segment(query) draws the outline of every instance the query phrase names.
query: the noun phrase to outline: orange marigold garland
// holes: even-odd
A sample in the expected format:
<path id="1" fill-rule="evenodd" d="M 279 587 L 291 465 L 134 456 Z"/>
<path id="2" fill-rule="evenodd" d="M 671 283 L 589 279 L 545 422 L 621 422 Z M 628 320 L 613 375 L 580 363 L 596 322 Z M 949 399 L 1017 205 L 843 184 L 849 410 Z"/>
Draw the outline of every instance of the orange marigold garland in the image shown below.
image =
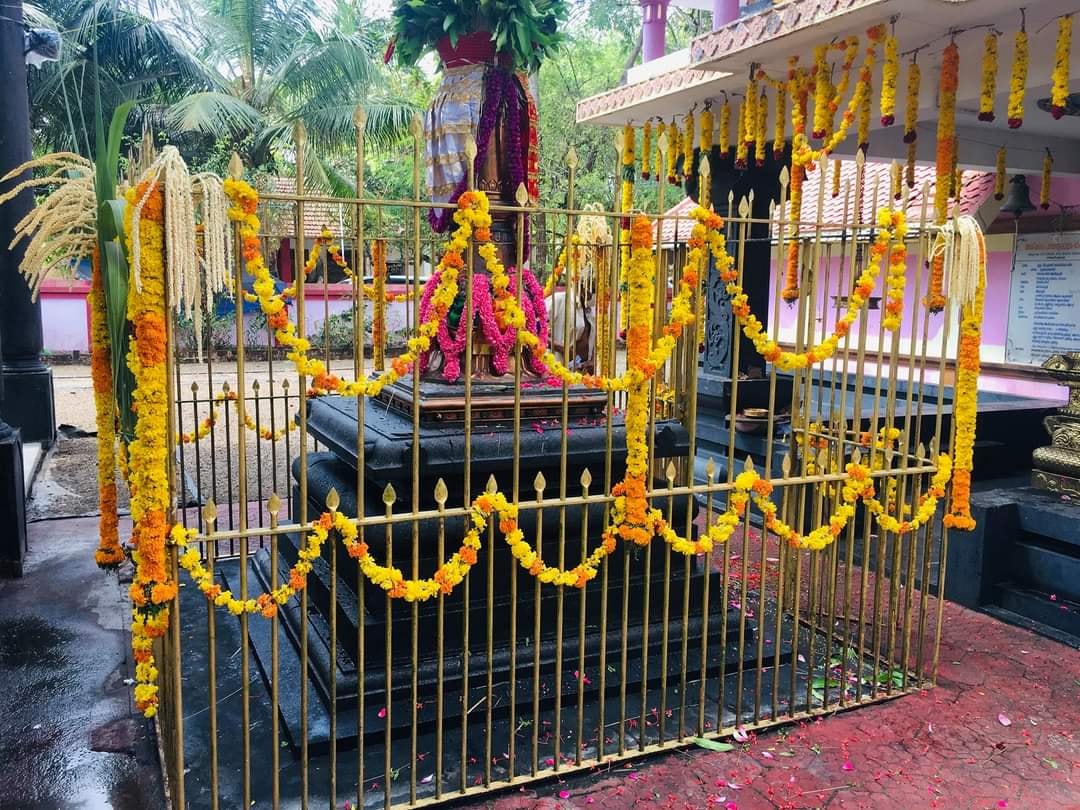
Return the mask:
<path id="1" fill-rule="evenodd" d="M 159 698 L 152 646 L 154 638 L 162 636 L 168 628 L 170 605 L 177 593 L 177 585 L 169 576 L 166 556 L 167 512 L 170 507 L 169 482 L 164 474 L 169 426 L 167 420 L 166 328 L 163 199 L 161 185 L 142 183 L 129 191 L 124 223 L 129 252 L 133 252 L 133 230 L 139 228 L 140 278 L 129 280 L 127 316 L 133 330 L 127 361 L 135 381 L 133 400 L 136 420 L 129 462 L 132 522 L 131 553 L 136 568 L 129 591 L 133 605 L 132 640 L 136 669 L 135 703 L 147 718 L 156 714 Z M 135 202 L 146 199 L 138 222 L 133 222 Z"/>
<path id="2" fill-rule="evenodd" d="M 1068 100 L 1072 27 L 1072 14 L 1059 18 L 1058 23 L 1057 37 L 1055 45 L 1055 58 L 1051 81 L 1051 103 L 1050 110 L 1054 119 L 1059 119 L 1064 116 Z"/>
<path id="3" fill-rule="evenodd" d="M 92 258 L 92 278 L 88 299 L 91 322 L 91 372 L 95 402 L 95 413 L 97 433 L 99 504 L 99 543 L 94 558 L 101 568 L 114 569 L 124 561 L 125 553 L 119 541 L 117 503 L 116 464 L 116 410 L 112 377 L 111 356 L 104 289 L 98 252 L 95 248 Z"/>
<path id="4" fill-rule="evenodd" d="M 956 97 L 958 82 L 959 54 L 957 44 L 953 41 L 944 49 L 941 68 L 939 99 L 939 115 L 937 131 L 937 156 L 934 207 L 936 225 L 944 223 L 948 214 L 948 201 L 956 157 L 956 136 L 955 131 Z"/>
<path id="5" fill-rule="evenodd" d="M 1016 129 L 1022 127 L 1024 115 L 1024 96 L 1026 88 L 1029 65 L 1029 46 L 1027 33 L 1023 24 L 1015 36 L 1013 57 L 1010 80 L 1010 88 L 1007 111 L 1009 129 Z"/>
<path id="6" fill-rule="evenodd" d="M 982 62 L 982 71 L 980 97 L 980 106 L 978 116 L 978 120 L 991 123 L 995 118 L 994 108 L 998 67 L 998 33 L 992 30 L 987 33 L 984 42 L 984 50 Z"/>
<path id="7" fill-rule="evenodd" d="M 954 426 L 953 454 L 954 466 L 951 501 L 944 519 L 945 526 L 968 531 L 975 529 L 975 521 L 971 514 L 970 493 L 977 413 L 978 381 L 980 370 L 980 353 L 986 279 L 986 248 L 983 236 L 975 220 L 970 217 L 961 217 L 957 224 L 957 233 L 951 240 L 975 240 L 974 252 L 976 267 L 964 267 L 959 258 L 963 250 L 972 251 L 972 245 L 952 245 L 951 255 L 954 264 L 950 287 L 952 291 L 963 288 L 956 297 L 960 308 L 960 330 L 953 412 Z M 975 276 L 964 279 L 963 274 Z"/>

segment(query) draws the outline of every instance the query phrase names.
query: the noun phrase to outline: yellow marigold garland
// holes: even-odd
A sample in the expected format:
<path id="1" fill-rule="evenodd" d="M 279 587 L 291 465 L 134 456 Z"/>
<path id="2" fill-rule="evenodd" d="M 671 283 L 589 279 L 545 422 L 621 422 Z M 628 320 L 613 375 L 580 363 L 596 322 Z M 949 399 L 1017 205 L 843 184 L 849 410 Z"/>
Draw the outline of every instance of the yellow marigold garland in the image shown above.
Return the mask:
<path id="1" fill-rule="evenodd" d="M 623 215 L 620 231 L 620 267 L 624 273 L 629 257 L 629 213 L 633 207 L 634 175 L 635 132 L 632 126 L 628 124 L 623 127 L 622 152 L 622 175 L 620 187 L 620 209 Z M 619 310 L 621 331 L 626 331 L 627 311 L 625 289 L 625 279 L 620 282 L 620 301 Z"/>
<path id="2" fill-rule="evenodd" d="M 748 111 L 748 106 L 745 100 L 740 106 L 738 117 L 735 157 L 735 168 L 744 169 L 748 167 L 748 158 L 749 152 L 748 145 L 743 135 L 746 125 L 746 119 Z"/>
<path id="3" fill-rule="evenodd" d="M 899 48 L 897 39 L 894 33 L 890 32 L 885 41 L 880 102 L 880 121 L 882 126 L 887 127 L 892 125 L 895 121 L 895 115 L 897 84 L 899 69 Z"/>
<path id="4" fill-rule="evenodd" d="M 787 88 L 786 83 L 777 83 L 776 92 L 775 115 L 773 137 L 773 159 L 778 162 L 783 159 L 786 140 L 787 100 Z"/>
<path id="5" fill-rule="evenodd" d="M 673 116 L 670 123 L 667 128 L 669 144 L 667 155 L 667 177 L 670 184 L 678 184 L 681 180 L 678 170 L 678 157 L 681 151 L 681 138 L 675 117 Z"/>
<path id="6" fill-rule="evenodd" d="M 1003 146 L 997 150 L 996 161 L 994 191 L 994 198 L 999 201 L 1003 199 L 1005 195 L 1006 171 L 1006 161 L 1007 153 L 1006 148 Z"/>
<path id="7" fill-rule="evenodd" d="M 755 130 L 755 163 L 757 167 L 763 167 L 766 159 L 767 137 L 768 98 L 765 88 L 762 89 L 755 107 L 757 118 Z"/>
<path id="8" fill-rule="evenodd" d="M 728 156 L 730 149 L 730 138 L 731 114 L 730 103 L 726 96 L 721 106 L 719 125 L 719 144 L 721 156 L 725 158 Z"/>
<path id="9" fill-rule="evenodd" d="M 744 103 L 745 110 L 742 125 L 742 139 L 748 148 L 756 142 L 758 134 L 757 130 L 759 121 L 757 108 L 758 100 L 757 80 L 755 76 L 751 76 L 748 80 L 745 92 Z"/>
<path id="10" fill-rule="evenodd" d="M 1059 18 L 1055 48 L 1054 66 L 1051 78 L 1051 105 L 1050 110 L 1054 119 L 1059 119 L 1065 114 L 1069 93 L 1069 82 L 1072 26 L 1073 20 L 1071 14 Z"/>
<path id="11" fill-rule="evenodd" d="M 642 179 L 647 180 L 651 178 L 652 139 L 652 124 L 651 119 L 645 122 L 643 129 L 642 140 L 641 163 L 641 175 Z"/>
<path id="12" fill-rule="evenodd" d="M 664 155 L 660 148 L 660 144 L 667 131 L 667 127 L 662 118 L 658 118 L 657 123 L 655 143 L 656 145 L 656 151 L 654 157 L 656 178 L 658 182 L 663 182 L 666 171 L 666 167 L 664 161 Z M 669 135 L 668 141 L 671 140 Z"/>
<path id="13" fill-rule="evenodd" d="M 235 391 L 219 392 L 214 398 L 210 413 L 203 419 L 199 423 L 194 430 L 176 434 L 177 441 L 183 444 L 190 444 L 201 440 L 207 436 L 220 418 L 220 410 L 217 406 L 227 401 L 233 403 L 239 412 L 238 398 Z M 278 441 L 289 432 L 296 430 L 298 426 L 295 416 L 289 419 L 285 427 L 274 429 L 264 426 L 259 426 L 252 415 L 244 411 L 244 425 L 261 439 L 265 441 Z"/>
<path id="14" fill-rule="evenodd" d="M 980 96 L 980 106 L 977 120 L 991 122 L 995 119 L 994 107 L 996 94 L 996 86 L 998 67 L 998 33 L 992 29 L 986 35 L 984 42 Z"/>
<path id="15" fill-rule="evenodd" d="M 859 109 L 858 118 L 857 135 L 858 149 L 867 155 L 870 143 L 870 126 L 872 107 L 872 98 L 871 87 L 863 95 Z"/>
<path id="16" fill-rule="evenodd" d="M 710 246 L 721 281 L 725 282 L 733 312 L 744 333 L 762 357 L 782 371 L 806 368 L 831 357 L 835 352 L 841 339 L 848 333 L 873 291 L 885 256 L 891 250 L 892 260 L 889 267 L 890 283 L 899 295 L 899 303 L 902 308 L 904 266 L 906 261 L 906 248 L 904 242 L 907 227 L 904 212 L 881 208 L 878 212 L 878 230 L 871 248 L 869 262 L 856 281 L 848 302 L 848 308 L 839 318 L 832 333 L 816 346 L 804 352 L 791 352 L 783 350 L 776 341 L 770 339 L 761 322 L 750 310 L 748 297 L 738 282 L 737 272 L 733 267 L 733 261 L 727 252 L 723 235 L 717 231 L 709 235 Z M 887 319 L 886 328 L 894 329 L 899 327 L 899 314 L 894 321 Z"/>
<path id="17" fill-rule="evenodd" d="M 1044 210 L 1048 210 L 1050 206 L 1050 199 L 1053 159 L 1051 152 L 1047 149 L 1043 160 L 1040 193 L 1040 208 Z"/>
<path id="18" fill-rule="evenodd" d="M 1023 25 L 1015 34 L 1013 57 L 1011 69 L 1009 98 L 1007 107 L 1008 125 L 1009 129 L 1016 129 L 1022 127 L 1024 115 L 1024 96 L 1026 88 L 1029 65 L 1029 46 L 1027 33 Z"/>
<path id="19" fill-rule="evenodd" d="M 909 66 L 907 81 L 907 90 L 905 110 L 905 117 L 903 141 L 907 145 L 906 176 L 908 187 L 913 189 L 915 185 L 915 171 L 917 152 L 917 127 L 921 71 L 917 62 L 913 60 Z"/>
<path id="20" fill-rule="evenodd" d="M 694 173 L 694 159 L 693 152 L 695 140 L 694 112 L 692 107 L 684 117 L 684 125 L 681 142 L 682 168 L 681 172 L 683 179 L 688 179 L 692 177 Z"/>
<path id="21" fill-rule="evenodd" d="M 706 103 L 699 120 L 699 151 L 706 156 L 710 155 L 713 146 L 714 132 L 714 116 L 711 108 L 711 104 Z"/>
<path id="22" fill-rule="evenodd" d="M 91 374 L 94 394 L 97 435 L 98 482 L 99 490 L 99 542 L 94 559 L 100 567 L 110 569 L 118 567 L 125 560 L 125 553 L 119 541 L 117 503 L 116 466 L 116 408 L 113 388 L 111 356 L 104 288 L 98 251 L 95 247 L 92 259 L 92 278 L 88 299 L 91 323 Z"/>
<path id="23" fill-rule="evenodd" d="M 168 402 L 166 362 L 166 320 L 164 246 L 164 198 L 158 182 L 148 189 L 145 181 L 129 191 L 124 226 L 129 252 L 133 251 L 133 228 L 139 227 L 141 278 L 129 280 L 127 316 L 133 330 L 127 361 L 135 381 L 133 405 L 136 415 L 134 438 L 130 445 L 129 478 L 132 525 L 131 549 L 135 570 L 129 592 L 133 605 L 132 642 L 136 668 L 135 703 L 147 718 L 155 715 L 159 701 L 152 641 L 167 631 L 171 604 L 177 593 L 177 583 L 171 579 L 166 564 L 167 514 L 170 504 L 169 483 L 165 475 L 169 426 L 166 421 Z M 138 224 L 132 222 L 135 201 L 145 199 Z"/>
<path id="24" fill-rule="evenodd" d="M 830 90 L 829 69 L 827 60 L 828 50 L 828 45 L 819 45 L 814 48 L 814 60 L 813 75 L 815 83 L 814 98 L 814 115 L 812 135 L 815 139 L 823 139 L 827 134 L 830 128 L 830 117 L 829 102 Z"/>

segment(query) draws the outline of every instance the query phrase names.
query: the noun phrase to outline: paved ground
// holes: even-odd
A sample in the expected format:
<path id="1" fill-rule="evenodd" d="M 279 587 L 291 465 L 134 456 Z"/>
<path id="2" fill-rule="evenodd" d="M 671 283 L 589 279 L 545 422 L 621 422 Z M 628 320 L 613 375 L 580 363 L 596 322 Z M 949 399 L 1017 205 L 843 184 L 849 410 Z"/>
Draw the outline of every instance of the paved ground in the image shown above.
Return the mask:
<path id="1" fill-rule="evenodd" d="M 768 808 L 871 808 L 875 810 L 938 808 L 945 810 L 1080 808 L 1080 651 L 949 603 L 945 610 L 938 686 L 928 692 L 755 736 L 728 754 L 694 749 L 638 765 L 573 779 L 545 790 L 506 797 L 486 805 L 497 810 L 524 808 L 610 808 L 645 807 L 686 809 L 761 810 Z"/>
<path id="2" fill-rule="evenodd" d="M 625 808 L 629 806 L 739 810 L 766 808 L 1006 808 L 1080 808 L 1080 651 L 950 604 L 945 608 L 939 686 L 925 693 L 757 736 L 727 754 L 696 749 L 508 795 L 481 805 L 499 810 L 522 808 Z M 128 641 L 123 625 L 126 609 L 118 581 L 98 572 L 91 559 L 97 522 L 89 517 L 33 523 L 28 573 L 22 580 L 0 581 L 0 763 L 0 808 L 158 808 L 161 792 L 149 727 L 131 714 Z"/>

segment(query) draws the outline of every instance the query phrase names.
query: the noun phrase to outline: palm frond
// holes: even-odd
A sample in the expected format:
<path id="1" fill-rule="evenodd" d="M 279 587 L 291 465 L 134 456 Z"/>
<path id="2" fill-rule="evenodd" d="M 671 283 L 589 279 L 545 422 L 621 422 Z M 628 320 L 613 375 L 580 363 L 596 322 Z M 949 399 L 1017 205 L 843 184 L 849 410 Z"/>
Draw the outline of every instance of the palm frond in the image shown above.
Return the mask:
<path id="1" fill-rule="evenodd" d="M 366 112 L 365 141 L 373 148 L 384 149 L 395 145 L 408 135 L 413 117 L 422 113 L 422 108 L 406 100 L 394 100 L 383 98 L 367 98 L 361 95 L 356 100 L 338 104 L 321 104 L 317 98 L 295 111 L 295 118 L 303 120 L 314 143 L 322 149 L 329 151 L 346 148 L 355 142 L 355 129 L 353 116 L 357 106 L 362 106 Z"/>
<path id="2" fill-rule="evenodd" d="M 199 132 L 220 138 L 241 137 L 258 129 L 263 118 L 260 112 L 242 100 L 223 92 L 203 92 L 190 95 L 171 105 L 165 113 L 166 127 L 175 132 Z"/>

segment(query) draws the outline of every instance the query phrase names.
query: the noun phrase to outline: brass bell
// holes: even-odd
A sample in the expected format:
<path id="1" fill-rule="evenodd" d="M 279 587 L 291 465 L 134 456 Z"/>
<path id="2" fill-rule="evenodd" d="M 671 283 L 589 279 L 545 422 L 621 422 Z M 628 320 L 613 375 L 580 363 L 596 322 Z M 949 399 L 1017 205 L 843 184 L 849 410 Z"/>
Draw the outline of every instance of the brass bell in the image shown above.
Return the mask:
<path id="1" fill-rule="evenodd" d="M 1031 201 L 1029 188 L 1024 175 L 1020 174 L 1012 176 L 1007 197 L 1000 209 L 1001 213 L 1011 213 L 1017 218 L 1030 211 L 1034 211 L 1036 207 Z"/>

